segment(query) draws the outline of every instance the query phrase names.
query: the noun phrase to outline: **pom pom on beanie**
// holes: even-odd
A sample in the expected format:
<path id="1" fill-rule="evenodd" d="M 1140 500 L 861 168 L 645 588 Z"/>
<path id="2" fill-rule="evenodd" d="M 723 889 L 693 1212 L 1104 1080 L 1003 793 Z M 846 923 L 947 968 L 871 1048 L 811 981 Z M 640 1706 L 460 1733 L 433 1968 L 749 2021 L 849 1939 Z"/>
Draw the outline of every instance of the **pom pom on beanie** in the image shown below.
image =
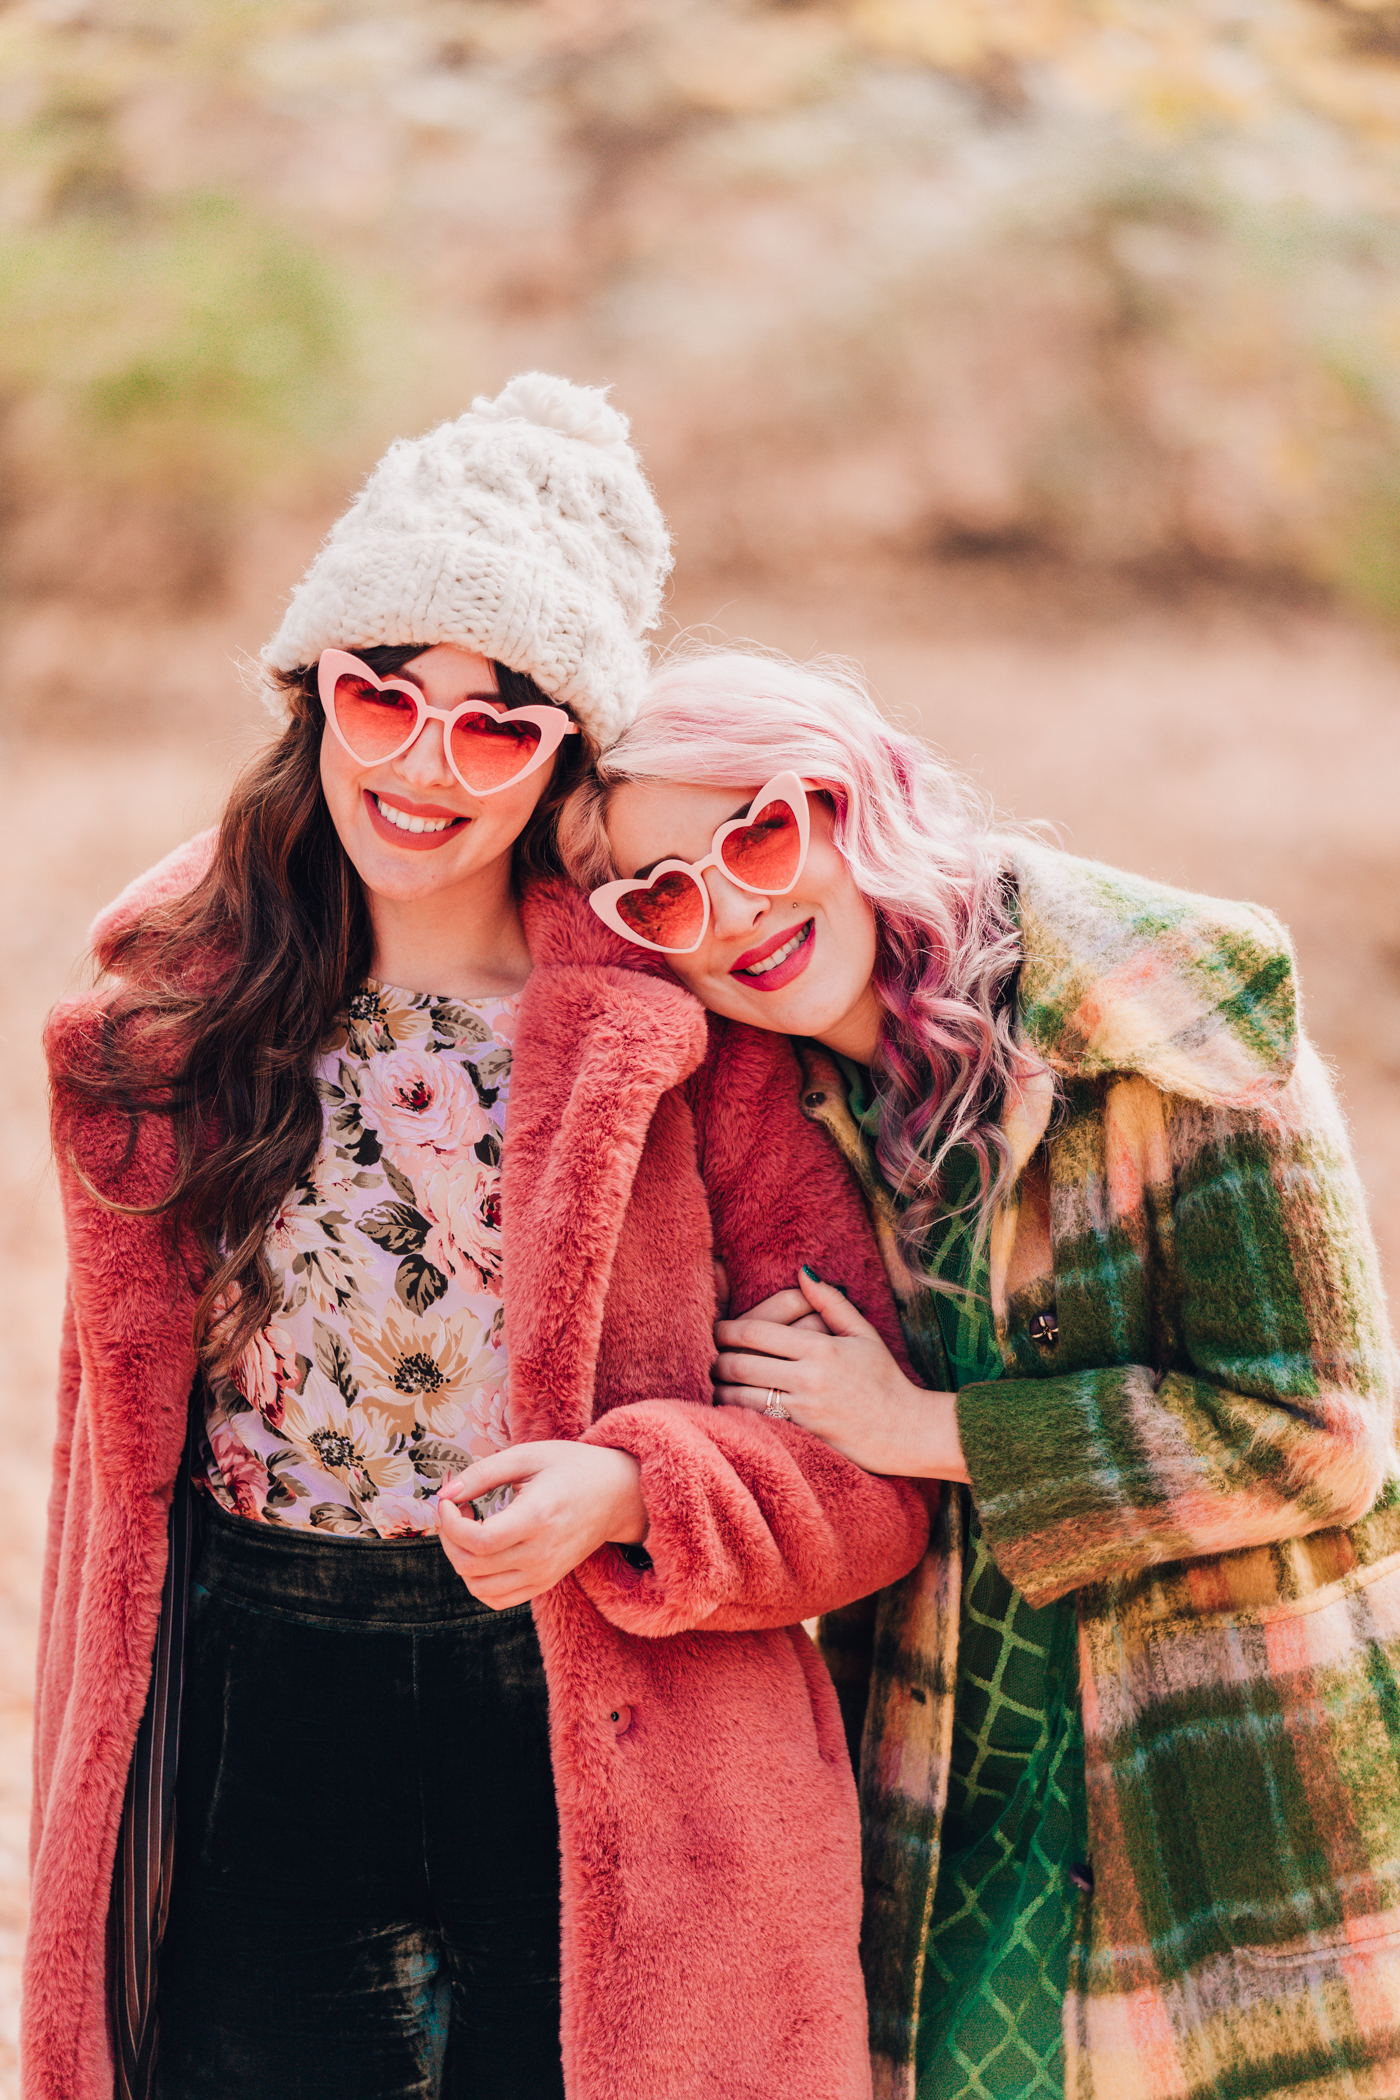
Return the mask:
<path id="1" fill-rule="evenodd" d="M 270 670 L 289 671 L 314 664 L 323 649 L 450 642 L 530 675 L 554 701 L 566 704 L 601 747 L 614 742 L 637 713 L 650 664 L 644 637 L 658 619 L 671 556 L 667 529 L 629 437 L 629 421 L 597 390 L 539 372 L 517 375 L 496 398 L 478 397 L 465 415 L 388 449 L 294 591 L 282 624 L 261 654 Z"/>

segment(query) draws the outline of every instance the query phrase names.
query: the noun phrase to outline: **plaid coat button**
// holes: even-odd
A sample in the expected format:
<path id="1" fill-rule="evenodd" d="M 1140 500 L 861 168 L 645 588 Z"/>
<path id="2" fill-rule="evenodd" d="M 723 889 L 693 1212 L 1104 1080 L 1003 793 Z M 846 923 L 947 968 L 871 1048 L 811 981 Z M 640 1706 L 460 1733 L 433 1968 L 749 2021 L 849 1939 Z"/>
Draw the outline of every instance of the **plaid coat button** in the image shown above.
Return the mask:
<path id="1" fill-rule="evenodd" d="M 1058 1340 L 1059 1331 L 1057 1315 L 1053 1310 L 1039 1312 L 1032 1317 L 1028 1324 L 1028 1332 L 1031 1340 L 1040 1347 L 1053 1348 Z"/>

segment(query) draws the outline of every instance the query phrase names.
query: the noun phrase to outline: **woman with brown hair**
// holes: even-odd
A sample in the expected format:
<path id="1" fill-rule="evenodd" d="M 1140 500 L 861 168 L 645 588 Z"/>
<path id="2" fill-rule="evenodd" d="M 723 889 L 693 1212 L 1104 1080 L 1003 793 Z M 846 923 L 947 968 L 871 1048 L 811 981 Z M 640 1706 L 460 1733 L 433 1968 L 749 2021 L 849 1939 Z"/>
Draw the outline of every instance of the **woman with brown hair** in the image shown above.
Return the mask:
<path id="1" fill-rule="evenodd" d="M 738 2082 L 769 2100 L 850 2100 L 867 2089 L 855 1799 L 833 1692 L 798 1621 L 892 1579 L 919 1557 L 928 1515 L 915 1490 L 874 1479 L 810 1438 L 708 1407 L 716 1256 L 749 1299 L 778 1289 L 799 1259 L 836 1265 L 896 1349 L 899 1329 L 857 1201 L 799 1112 L 786 1044 L 721 1028 L 668 979 L 617 967 L 621 949 L 552 870 L 554 809 L 592 750 L 623 728 L 639 701 L 669 548 L 622 419 L 599 393 L 530 374 L 450 425 L 392 448 L 320 552 L 265 656 L 282 731 L 236 787 L 217 833 L 182 848 L 102 915 L 93 936 L 104 985 L 58 1011 L 49 1038 L 71 1281 L 38 1690 L 33 1907 L 26 1961 L 25 2088 L 30 2100 L 168 2099 L 491 2100 L 729 2100 Z"/>

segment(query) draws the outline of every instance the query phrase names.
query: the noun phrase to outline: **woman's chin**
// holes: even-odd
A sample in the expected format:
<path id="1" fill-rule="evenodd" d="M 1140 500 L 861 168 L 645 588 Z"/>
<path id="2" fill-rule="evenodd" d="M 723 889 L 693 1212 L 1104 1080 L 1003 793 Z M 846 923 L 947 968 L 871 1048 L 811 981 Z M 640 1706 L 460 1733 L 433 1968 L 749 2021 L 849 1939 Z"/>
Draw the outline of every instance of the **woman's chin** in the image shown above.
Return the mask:
<path id="1" fill-rule="evenodd" d="M 351 859 L 367 891 L 396 903 L 410 903 L 456 883 L 472 873 L 481 856 L 468 845 L 469 833 L 463 832 L 437 852 L 426 853 L 398 849 L 397 845 L 382 841 L 367 829 L 356 837 Z"/>
<path id="2" fill-rule="evenodd" d="M 824 1028 L 835 1024 L 844 1008 L 821 997 L 818 989 L 798 980 L 789 985 L 770 992 L 757 992 L 731 979 L 731 1001 L 724 1010 L 752 1026 L 775 1032 L 820 1038 Z"/>

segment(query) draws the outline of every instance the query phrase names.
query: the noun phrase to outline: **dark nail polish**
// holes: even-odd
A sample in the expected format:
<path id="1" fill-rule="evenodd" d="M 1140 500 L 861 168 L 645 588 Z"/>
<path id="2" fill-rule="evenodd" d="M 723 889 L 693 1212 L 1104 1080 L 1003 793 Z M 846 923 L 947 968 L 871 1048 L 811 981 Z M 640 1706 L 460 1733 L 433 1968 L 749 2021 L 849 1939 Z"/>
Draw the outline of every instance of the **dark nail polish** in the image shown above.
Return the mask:
<path id="1" fill-rule="evenodd" d="M 809 1263 L 802 1264 L 802 1272 L 814 1282 L 821 1283 L 823 1280 Z"/>

